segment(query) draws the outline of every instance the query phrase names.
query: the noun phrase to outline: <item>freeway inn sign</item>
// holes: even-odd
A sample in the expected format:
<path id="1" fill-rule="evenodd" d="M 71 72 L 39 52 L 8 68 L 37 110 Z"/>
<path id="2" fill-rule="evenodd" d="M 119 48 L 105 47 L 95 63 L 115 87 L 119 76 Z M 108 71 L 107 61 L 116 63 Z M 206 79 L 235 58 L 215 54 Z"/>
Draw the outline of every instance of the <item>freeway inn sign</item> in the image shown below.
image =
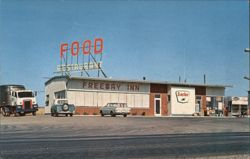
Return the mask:
<path id="1" fill-rule="evenodd" d="M 98 78 L 101 71 L 101 73 L 102 73 L 105 78 L 106 76 L 102 69 L 102 64 L 103 44 L 103 39 L 101 38 L 96 38 L 92 41 L 90 40 L 86 40 L 82 42 L 75 41 L 70 44 L 66 43 L 62 43 L 60 46 L 60 65 L 57 66 L 57 73 L 61 73 L 63 75 L 69 75 L 73 72 L 81 72 L 81 76 L 84 72 L 88 76 L 90 76 L 89 70 L 97 70 L 98 72 Z"/>

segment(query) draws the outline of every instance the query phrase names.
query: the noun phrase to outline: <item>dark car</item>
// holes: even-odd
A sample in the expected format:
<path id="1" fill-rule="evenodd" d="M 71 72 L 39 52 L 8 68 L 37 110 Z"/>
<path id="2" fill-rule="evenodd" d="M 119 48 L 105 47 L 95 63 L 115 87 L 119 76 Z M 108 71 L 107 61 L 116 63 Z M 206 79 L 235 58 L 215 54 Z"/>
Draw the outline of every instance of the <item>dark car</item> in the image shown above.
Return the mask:
<path id="1" fill-rule="evenodd" d="M 51 116 L 58 116 L 60 114 L 64 114 L 66 116 L 70 115 L 72 117 L 75 111 L 75 106 L 72 104 L 68 104 L 67 100 L 63 99 L 65 100 L 60 99 L 59 101 L 59 99 L 54 102 L 56 103 L 52 105 L 51 110 Z"/>

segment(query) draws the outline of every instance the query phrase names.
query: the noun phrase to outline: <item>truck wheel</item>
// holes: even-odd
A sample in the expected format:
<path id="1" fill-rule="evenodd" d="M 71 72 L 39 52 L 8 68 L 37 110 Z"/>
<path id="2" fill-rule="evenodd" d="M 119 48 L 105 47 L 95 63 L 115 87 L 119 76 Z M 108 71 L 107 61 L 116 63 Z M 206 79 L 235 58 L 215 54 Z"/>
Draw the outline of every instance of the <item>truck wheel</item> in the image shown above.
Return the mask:
<path id="1" fill-rule="evenodd" d="M 7 115 L 5 111 L 3 111 L 3 116 L 6 117 Z"/>
<path id="2" fill-rule="evenodd" d="M 70 117 L 73 117 L 73 114 L 71 112 Z"/>
<path id="3" fill-rule="evenodd" d="M 58 113 L 55 113 L 55 116 L 58 117 Z"/>
<path id="4" fill-rule="evenodd" d="M 8 108 L 4 107 L 2 111 L 3 112 L 3 116 L 7 117 L 8 116 L 10 115 Z"/>
<path id="5" fill-rule="evenodd" d="M 25 116 L 26 114 L 27 113 L 22 113 L 21 116 Z"/>
<path id="6" fill-rule="evenodd" d="M 68 114 L 65 114 L 66 117 L 68 117 Z"/>
<path id="7" fill-rule="evenodd" d="M 16 117 L 20 115 L 19 113 L 15 112 L 14 113 L 15 118 Z"/>
<path id="8" fill-rule="evenodd" d="M 32 112 L 32 115 L 35 116 L 36 116 L 36 112 Z"/>
<path id="9" fill-rule="evenodd" d="M 125 117 L 127 117 L 127 114 L 122 115 Z"/>

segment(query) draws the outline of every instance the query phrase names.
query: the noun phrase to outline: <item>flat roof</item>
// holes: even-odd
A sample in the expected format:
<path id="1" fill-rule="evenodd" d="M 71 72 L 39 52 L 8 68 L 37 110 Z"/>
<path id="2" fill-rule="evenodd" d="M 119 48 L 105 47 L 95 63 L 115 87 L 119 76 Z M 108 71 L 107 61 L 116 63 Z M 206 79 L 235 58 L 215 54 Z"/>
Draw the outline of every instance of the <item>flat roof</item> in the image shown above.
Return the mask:
<path id="1" fill-rule="evenodd" d="M 159 81 L 141 80 L 126 80 L 116 79 L 108 78 L 90 77 L 85 77 L 67 76 L 55 76 L 49 79 L 49 80 L 45 82 L 45 85 L 47 85 L 51 82 L 55 80 L 66 79 L 71 80 L 69 79 L 76 80 L 87 80 L 100 81 L 117 82 L 137 83 L 154 84 L 172 85 L 177 86 L 185 86 L 192 87 L 196 86 L 209 87 L 219 87 L 223 88 L 228 87 L 233 87 L 232 85 L 228 85 L 212 84 L 200 84 L 188 83 L 184 83 L 164 81 Z"/>

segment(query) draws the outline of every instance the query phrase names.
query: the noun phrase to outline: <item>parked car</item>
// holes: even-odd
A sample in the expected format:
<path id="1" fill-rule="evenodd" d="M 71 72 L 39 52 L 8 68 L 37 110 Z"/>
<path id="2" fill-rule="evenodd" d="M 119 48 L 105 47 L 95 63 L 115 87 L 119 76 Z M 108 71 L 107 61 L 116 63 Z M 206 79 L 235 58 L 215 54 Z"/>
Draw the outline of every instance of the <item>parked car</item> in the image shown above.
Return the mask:
<path id="1" fill-rule="evenodd" d="M 58 116 L 60 114 L 64 114 L 66 116 L 70 115 L 72 117 L 75 111 L 75 106 L 72 104 L 68 104 L 68 100 L 66 99 L 56 99 L 54 103 L 51 108 L 51 116 Z"/>
<path id="2" fill-rule="evenodd" d="M 108 115 L 112 115 L 110 116 L 115 117 L 117 115 L 123 115 L 125 118 L 129 113 L 130 115 L 131 108 L 128 107 L 126 103 L 108 103 L 108 104 L 101 108 L 100 111 L 101 116 Z"/>

